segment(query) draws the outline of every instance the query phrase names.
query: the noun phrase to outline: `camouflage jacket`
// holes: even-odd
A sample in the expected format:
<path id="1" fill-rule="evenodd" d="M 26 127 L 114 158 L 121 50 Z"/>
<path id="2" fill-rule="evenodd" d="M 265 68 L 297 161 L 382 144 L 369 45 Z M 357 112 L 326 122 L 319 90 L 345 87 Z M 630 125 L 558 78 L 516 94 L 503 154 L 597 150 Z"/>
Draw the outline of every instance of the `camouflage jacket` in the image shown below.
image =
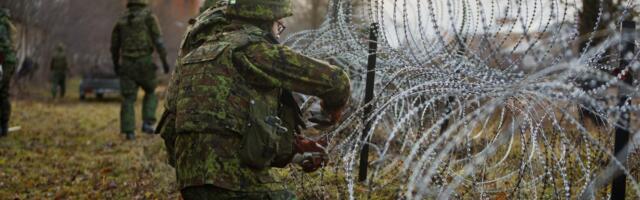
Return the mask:
<path id="1" fill-rule="evenodd" d="M 14 53 L 15 55 L 13 42 L 15 38 L 15 28 L 8 17 L 6 16 L 1 16 L 0 14 L 0 54 L 1 54 L 6 57 L 4 58 L 6 62 L 15 62 L 15 57 L 13 57 Z"/>
<path id="2" fill-rule="evenodd" d="M 121 56 L 125 58 L 137 58 L 145 56 L 150 56 L 153 52 L 155 47 L 161 57 L 166 57 L 166 51 L 162 39 L 162 34 L 160 30 L 156 16 L 152 14 L 151 10 L 145 7 L 138 6 L 134 6 L 127 9 L 123 16 L 120 17 L 115 26 L 112 33 L 111 44 L 111 52 L 114 60 L 114 64 L 118 63 Z"/>
<path id="3" fill-rule="evenodd" d="M 0 15 L 0 65 L 2 65 L 2 77 L 0 77 L 0 88 L 4 88 L 4 84 L 8 84 L 10 78 L 13 74 L 17 61 L 15 54 L 14 43 L 16 34 L 15 33 L 15 28 L 12 24 L 8 16 L 3 16 L 1 12 Z"/>
<path id="4" fill-rule="evenodd" d="M 68 70 L 68 63 L 66 55 L 64 51 L 56 51 L 51 59 L 50 68 L 54 75 L 65 75 Z"/>
<path id="5" fill-rule="evenodd" d="M 180 188 L 196 185 L 209 184 L 235 191 L 273 190 L 282 186 L 270 174 L 271 166 L 253 167 L 253 160 L 243 157 L 243 152 L 250 146 L 261 146 L 261 139 L 276 132 L 278 136 L 269 138 L 287 142 L 276 146 L 279 152 L 292 153 L 292 140 L 293 136 L 291 115 L 299 109 L 294 106 L 284 106 L 292 99 L 286 96 L 291 91 L 321 97 L 327 109 L 340 108 L 346 104 L 350 96 L 350 80 L 343 70 L 318 60 L 304 56 L 284 46 L 275 44 L 265 31 L 248 23 L 236 22 L 229 22 L 221 14 L 210 9 L 198 17 L 188 31 L 182 46 L 178 66 L 172 78 L 166 103 L 168 116 L 162 134 L 165 140 L 171 163 L 176 169 L 178 181 Z M 271 116 L 277 116 L 283 119 L 287 131 L 272 131 L 272 124 L 265 123 Z M 265 155 L 272 152 L 264 151 Z"/>

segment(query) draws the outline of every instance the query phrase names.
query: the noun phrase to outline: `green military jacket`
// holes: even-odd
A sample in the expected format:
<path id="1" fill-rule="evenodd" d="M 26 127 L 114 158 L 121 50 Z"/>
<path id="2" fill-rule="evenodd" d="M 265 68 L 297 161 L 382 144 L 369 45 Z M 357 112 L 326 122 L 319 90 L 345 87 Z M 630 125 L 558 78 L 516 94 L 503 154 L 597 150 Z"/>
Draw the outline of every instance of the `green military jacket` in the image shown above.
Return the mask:
<path id="1" fill-rule="evenodd" d="M 54 76 L 64 76 L 68 70 L 68 63 L 67 58 L 65 52 L 57 49 L 53 56 L 50 64 L 50 68 Z"/>
<path id="2" fill-rule="evenodd" d="M 252 24 L 227 20 L 221 12 L 210 9 L 198 17 L 190 28 L 183 43 L 177 67 L 170 84 L 166 104 L 168 116 L 162 134 L 165 140 L 171 163 L 176 169 L 179 188 L 197 185 L 208 184 L 234 191 L 266 191 L 278 189 L 283 186 L 270 175 L 270 167 L 281 165 L 276 163 L 279 158 L 268 157 L 275 151 L 286 154 L 292 154 L 293 130 L 292 113 L 300 110 L 296 107 L 286 106 L 291 100 L 289 91 L 297 92 L 320 97 L 326 109 L 338 109 L 346 104 L 350 96 L 350 82 L 347 74 L 342 70 L 326 63 L 300 54 L 282 45 L 275 44 L 266 32 Z M 289 130 L 281 130 L 267 122 L 275 116 L 285 120 L 283 124 Z M 255 146 L 265 146 L 263 154 L 269 158 L 243 153 Z M 289 141 L 275 146 L 263 145 L 271 140 Z M 267 162 L 254 163 L 258 160 Z M 272 166 L 260 165 L 266 163 Z"/>
<path id="3" fill-rule="evenodd" d="M 162 41 L 162 35 L 157 18 L 156 16 L 152 14 L 151 10 L 145 6 L 130 6 L 124 14 L 120 17 L 115 26 L 112 33 L 111 44 L 111 52 L 113 61 L 117 68 L 119 66 L 121 57 L 124 59 L 137 59 L 147 57 L 147 60 L 151 60 L 154 49 L 158 52 L 161 58 L 166 58 L 166 50 Z"/>
<path id="4" fill-rule="evenodd" d="M 0 12 L 0 56 L 3 56 L 4 62 L 0 63 L 3 68 L 3 76 L 1 80 L 8 80 L 15 70 L 14 68 L 16 64 L 17 60 L 15 53 L 13 42 L 15 38 L 15 28 L 8 17 L 4 13 Z M 6 82 L 8 81 L 0 81 L 0 87 Z"/>

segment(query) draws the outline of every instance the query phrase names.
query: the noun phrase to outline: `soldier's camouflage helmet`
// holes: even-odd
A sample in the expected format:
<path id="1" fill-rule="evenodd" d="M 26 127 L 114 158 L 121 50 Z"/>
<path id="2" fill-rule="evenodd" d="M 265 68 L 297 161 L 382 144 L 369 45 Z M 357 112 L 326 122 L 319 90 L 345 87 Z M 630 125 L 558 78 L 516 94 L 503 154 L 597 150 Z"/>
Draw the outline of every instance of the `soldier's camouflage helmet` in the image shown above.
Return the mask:
<path id="1" fill-rule="evenodd" d="M 59 51 L 61 52 L 65 50 L 65 47 L 63 43 L 59 43 L 57 44 L 55 49 L 57 50 L 55 51 Z"/>
<path id="2" fill-rule="evenodd" d="M 146 5 L 148 4 L 148 0 L 128 0 L 127 6 L 128 5 Z"/>
<path id="3" fill-rule="evenodd" d="M 292 16 L 291 0 L 228 0 L 227 5 L 226 14 L 230 16 L 234 16 L 249 19 L 267 21 L 273 21 L 287 17 Z"/>

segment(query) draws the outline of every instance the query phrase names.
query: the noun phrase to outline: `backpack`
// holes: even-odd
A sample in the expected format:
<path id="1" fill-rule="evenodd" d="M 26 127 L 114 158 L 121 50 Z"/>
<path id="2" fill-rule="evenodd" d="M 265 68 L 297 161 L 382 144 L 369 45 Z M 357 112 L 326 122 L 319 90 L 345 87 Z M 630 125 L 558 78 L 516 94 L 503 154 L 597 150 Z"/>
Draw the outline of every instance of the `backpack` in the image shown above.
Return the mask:
<path id="1" fill-rule="evenodd" d="M 122 18 L 118 22 L 120 39 L 122 52 L 122 56 L 127 57 L 138 57 L 150 55 L 153 53 L 153 40 L 150 34 L 150 29 L 147 23 L 152 16 L 151 10 L 144 9 L 143 10 L 137 11 L 128 10 Z"/>

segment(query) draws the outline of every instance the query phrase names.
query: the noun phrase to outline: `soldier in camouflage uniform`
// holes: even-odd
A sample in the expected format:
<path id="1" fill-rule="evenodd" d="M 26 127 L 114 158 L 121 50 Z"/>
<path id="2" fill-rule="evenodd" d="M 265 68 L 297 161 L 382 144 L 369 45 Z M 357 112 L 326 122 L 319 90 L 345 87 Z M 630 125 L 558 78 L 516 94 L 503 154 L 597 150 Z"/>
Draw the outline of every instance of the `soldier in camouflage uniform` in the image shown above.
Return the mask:
<path id="1" fill-rule="evenodd" d="M 137 95 L 138 87 L 141 87 L 145 93 L 142 109 L 143 123 L 142 130 L 146 133 L 154 133 L 153 129 L 156 119 L 155 115 L 158 101 L 155 92 L 157 84 L 156 73 L 157 67 L 153 62 L 152 56 L 154 49 L 159 53 L 165 74 L 169 72 L 169 66 L 166 60 L 166 51 L 163 44 L 160 30 L 157 19 L 151 12 L 147 5 L 147 0 L 129 0 L 127 6 L 128 8 L 124 15 L 119 19 L 113 30 L 111 48 L 112 57 L 116 73 L 120 76 L 121 93 L 123 98 L 121 109 L 121 132 L 126 134 L 127 139 L 131 140 L 135 139 L 135 116 L 134 106 Z"/>
<path id="2" fill-rule="evenodd" d="M 60 94 L 61 99 L 65 96 L 66 88 L 66 80 L 67 72 L 69 71 L 67 58 L 63 44 L 58 44 L 51 60 L 50 67 L 52 75 L 51 76 L 51 93 L 53 98 L 56 98 L 59 88 Z"/>
<path id="3" fill-rule="evenodd" d="M 274 167 L 285 167 L 300 155 L 323 154 L 321 143 L 304 139 L 296 134 L 301 121 L 299 108 L 292 96 L 292 91 L 320 97 L 323 101 L 322 108 L 333 124 L 339 121 L 342 111 L 350 96 L 350 80 L 343 70 L 326 63 L 300 54 L 283 45 L 278 44 L 277 37 L 284 28 L 279 19 L 292 15 L 289 0 L 232 0 L 225 6 L 208 9 L 192 22 L 181 48 L 177 67 L 170 85 L 166 103 L 166 109 L 158 129 L 165 141 L 170 163 L 176 170 L 178 184 L 184 199 L 296 199 L 295 195 L 286 189 L 285 185 L 277 180 L 270 170 Z M 313 172 L 321 166 L 325 156 L 302 159 L 301 165 L 306 172 Z"/>
<path id="4" fill-rule="evenodd" d="M 0 9 L 0 67 L 2 70 L 0 82 L 0 137 L 4 137 L 8 134 L 10 114 L 11 112 L 11 106 L 9 98 L 9 93 L 11 78 L 14 73 L 16 64 L 16 58 L 13 43 L 15 35 L 15 29 L 10 20 L 9 9 Z"/>

